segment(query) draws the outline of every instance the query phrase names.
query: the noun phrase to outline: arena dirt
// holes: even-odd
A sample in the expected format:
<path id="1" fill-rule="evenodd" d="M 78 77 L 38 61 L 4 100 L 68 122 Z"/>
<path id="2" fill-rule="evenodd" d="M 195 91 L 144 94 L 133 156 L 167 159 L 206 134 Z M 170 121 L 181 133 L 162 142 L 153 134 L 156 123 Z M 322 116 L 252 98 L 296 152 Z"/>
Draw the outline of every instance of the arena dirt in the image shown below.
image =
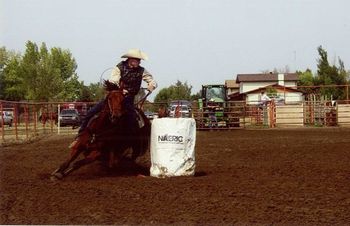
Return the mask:
<path id="1" fill-rule="evenodd" d="M 202 131 L 197 133 L 196 158 L 196 177 L 178 177 L 161 179 L 149 177 L 150 158 L 148 154 L 138 160 L 137 165 L 125 162 L 111 171 L 107 171 L 97 162 L 76 171 L 62 181 L 54 182 L 49 179 L 49 175 L 69 154 L 67 147 L 74 136 L 51 136 L 29 144 L 1 147 L 0 156 L 0 224 L 91 224 L 162 225 L 167 224 L 190 225 L 274 224 L 279 225 L 346 225 L 350 224 L 350 129 L 338 128 L 324 129 L 309 129 L 238 130 L 228 131 Z"/>

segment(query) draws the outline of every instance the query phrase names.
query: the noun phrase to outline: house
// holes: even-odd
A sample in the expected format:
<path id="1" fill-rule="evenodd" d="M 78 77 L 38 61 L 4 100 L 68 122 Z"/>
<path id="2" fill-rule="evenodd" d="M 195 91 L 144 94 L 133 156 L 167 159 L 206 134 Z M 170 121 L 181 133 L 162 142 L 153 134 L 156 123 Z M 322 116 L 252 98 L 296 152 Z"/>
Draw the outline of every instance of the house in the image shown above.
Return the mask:
<path id="1" fill-rule="evenodd" d="M 227 89 L 227 95 L 229 96 L 236 93 L 239 93 L 239 84 L 235 82 L 237 81 L 235 80 L 225 80 L 225 85 Z"/>
<path id="2" fill-rule="evenodd" d="M 287 87 L 295 87 L 297 86 L 298 76 L 296 73 L 289 73 L 281 74 L 273 73 L 270 73 L 266 74 L 238 74 L 237 77 L 236 81 L 239 85 L 239 92 L 242 93 L 248 92 L 262 87 L 267 87 L 267 86 L 276 84 Z"/>
<path id="3" fill-rule="evenodd" d="M 266 92 L 270 98 L 274 99 L 277 105 L 278 104 L 294 104 L 304 100 L 304 93 L 301 91 L 296 89 L 283 86 L 276 84 L 272 85 L 269 85 L 265 87 L 263 87 L 243 93 L 237 93 L 233 95 L 230 96 L 231 100 L 246 100 L 248 104 L 259 104 L 261 101 L 261 94 L 262 92 Z"/>
<path id="4" fill-rule="evenodd" d="M 245 100 L 251 104 L 256 104 L 260 102 L 261 92 L 266 92 L 268 96 L 269 96 L 279 102 L 288 103 L 294 103 L 299 102 L 303 100 L 303 92 L 297 89 L 298 74 L 294 73 L 287 73 L 283 74 L 271 73 L 266 74 L 238 74 L 237 77 L 236 82 L 239 86 L 239 92 L 229 95 L 231 100 Z"/>

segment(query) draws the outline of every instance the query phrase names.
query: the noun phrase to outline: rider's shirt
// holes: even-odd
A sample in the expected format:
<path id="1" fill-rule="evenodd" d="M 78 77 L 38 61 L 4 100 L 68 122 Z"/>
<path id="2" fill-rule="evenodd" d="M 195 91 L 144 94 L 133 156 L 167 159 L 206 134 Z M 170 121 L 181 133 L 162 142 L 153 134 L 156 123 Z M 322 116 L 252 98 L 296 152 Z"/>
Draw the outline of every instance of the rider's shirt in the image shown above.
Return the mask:
<path id="1" fill-rule="evenodd" d="M 109 81 L 119 85 L 119 82 L 123 82 L 126 90 L 128 90 L 129 94 L 134 95 L 136 95 L 140 89 L 142 81 L 142 80 L 146 82 L 148 86 L 152 86 L 156 89 L 157 85 L 153 78 L 153 76 L 144 68 L 140 66 L 137 68 L 129 68 L 126 61 L 121 61 L 113 70 Z"/>

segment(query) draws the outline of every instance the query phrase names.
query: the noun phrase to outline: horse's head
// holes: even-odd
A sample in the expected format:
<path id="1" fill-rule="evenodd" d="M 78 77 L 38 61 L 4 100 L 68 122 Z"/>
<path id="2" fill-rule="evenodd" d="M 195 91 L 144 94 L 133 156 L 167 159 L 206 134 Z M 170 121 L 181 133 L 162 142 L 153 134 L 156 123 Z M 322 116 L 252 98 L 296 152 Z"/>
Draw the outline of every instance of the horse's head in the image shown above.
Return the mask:
<path id="1" fill-rule="evenodd" d="M 106 80 L 104 83 L 104 87 L 107 92 L 107 97 L 106 97 L 108 105 L 109 110 L 109 114 L 111 122 L 114 123 L 118 120 L 117 119 L 121 117 L 125 112 L 123 105 L 123 102 L 125 95 L 124 95 L 122 86 L 119 87 L 119 86 Z"/>
<path id="2" fill-rule="evenodd" d="M 109 92 L 107 96 L 107 101 L 109 109 L 109 113 L 110 119 L 112 123 L 116 122 L 118 118 L 119 118 L 123 115 L 125 111 L 123 105 L 124 95 L 122 90 L 114 90 Z"/>
<path id="3" fill-rule="evenodd" d="M 109 116 L 112 123 L 116 122 L 118 118 L 120 118 L 125 112 L 125 110 L 123 104 L 124 97 L 125 97 L 122 90 L 114 90 L 109 92 L 107 96 L 107 100 L 109 111 Z"/>

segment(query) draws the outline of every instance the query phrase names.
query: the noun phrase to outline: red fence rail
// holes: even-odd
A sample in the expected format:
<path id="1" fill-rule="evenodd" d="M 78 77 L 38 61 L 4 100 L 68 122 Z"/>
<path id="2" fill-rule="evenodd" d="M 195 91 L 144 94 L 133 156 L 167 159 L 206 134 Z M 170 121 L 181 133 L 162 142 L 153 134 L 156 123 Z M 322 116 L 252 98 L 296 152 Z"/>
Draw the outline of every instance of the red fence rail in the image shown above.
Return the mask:
<path id="1" fill-rule="evenodd" d="M 265 106 L 254 104 L 244 101 L 234 101 L 228 102 L 226 107 L 220 112 L 214 114 L 210 113 L 210 109 L 199 107 L 197 102 L 193 102 L 191 108 L 190 116 L 196 120 L 197 128 L 202 130 L 223 129 L 265 128 L 281 127 L 286 126 L 350 126 L 350 100 L 340 101 L 341 102 L 323 101 L 305 101 L 289 105 L 279 105 L 273 102 Z M 4 101 L 0 101 L 0 116 L 6 112 L 12 116 L 12 123 L 5 123 L 6 117 L 0 117 L 0 143 L 6 143 L 27 141 L 42 135 L 55 134 L 77 134 L 77 128 L 67 127 L 62 127 L 57 124 L 59 109 L 70 108 L 78 108 L 80 113 L 84 118 L 84 114 L 96 103 L 90 102 L 35 102 L 37 103 Z M 157 117 L 157 112 L 168 107 L 168 103 L 150 103 L 148 102 L 143 105 L 143 110 L 148 113 L 151 113 L 150 117 Z"/>

